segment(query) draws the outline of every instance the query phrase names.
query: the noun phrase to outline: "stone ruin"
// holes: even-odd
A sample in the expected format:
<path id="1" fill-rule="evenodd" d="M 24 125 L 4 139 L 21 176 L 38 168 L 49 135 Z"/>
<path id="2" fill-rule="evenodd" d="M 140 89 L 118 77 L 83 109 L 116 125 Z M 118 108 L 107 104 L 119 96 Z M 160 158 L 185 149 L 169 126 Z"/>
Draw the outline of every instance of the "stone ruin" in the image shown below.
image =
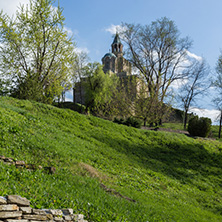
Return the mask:
<path id="1" fill-rule="evenodd" d="M 28 199 L 15 195 L 7 195 L 9 196 L 5 197 L 0 196 L 0 222 L 47 222 L 86 222 L 88 221 L 84 220 L 84 215 L 80 214 L 73 214 L 73 209 L 34 209 L 30 207 L 30 202 Z"/>

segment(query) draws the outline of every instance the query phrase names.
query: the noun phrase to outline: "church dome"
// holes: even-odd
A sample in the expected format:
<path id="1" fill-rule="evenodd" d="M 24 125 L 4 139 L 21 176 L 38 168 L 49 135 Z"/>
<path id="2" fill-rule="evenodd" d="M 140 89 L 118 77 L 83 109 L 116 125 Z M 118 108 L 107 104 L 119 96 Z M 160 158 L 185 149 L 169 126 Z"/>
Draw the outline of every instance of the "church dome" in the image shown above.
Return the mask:
<path id="1" fill-rule="evenodd" d="M 106 53 L 103 58 L 108 57 L 112 57 L 116 58 L 116 55 L 112 53 Z"/>

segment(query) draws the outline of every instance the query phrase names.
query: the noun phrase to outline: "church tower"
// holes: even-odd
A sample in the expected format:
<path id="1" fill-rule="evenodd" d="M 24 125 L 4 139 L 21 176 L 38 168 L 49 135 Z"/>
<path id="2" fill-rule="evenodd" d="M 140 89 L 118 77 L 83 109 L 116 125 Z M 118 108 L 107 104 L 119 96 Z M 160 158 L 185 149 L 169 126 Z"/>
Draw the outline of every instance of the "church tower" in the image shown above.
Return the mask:
<path id="1" fill-rule="evenodd" d="M 119 34 L 117 32 L 113 42 L 111 46 L 112 48 L 112 53 L 116 55 L 117 57 L 119 56 L 123 56 L 123 46 L 120 40 Z"/>
<path id="2" fill-rule="evenodd" d="M 112 52 L 106 53 L 102 59 L 102 64 L 104 65 L 103 70 L 106 73 L 110 73 L 108 74 L 114 73 L 118 76 L 121 77 L 131 75 L 131 63 L 123 57 L 123 44 L 122 44 L 118 33 L 117 32 L 112 43 L 111 48 Z"/>

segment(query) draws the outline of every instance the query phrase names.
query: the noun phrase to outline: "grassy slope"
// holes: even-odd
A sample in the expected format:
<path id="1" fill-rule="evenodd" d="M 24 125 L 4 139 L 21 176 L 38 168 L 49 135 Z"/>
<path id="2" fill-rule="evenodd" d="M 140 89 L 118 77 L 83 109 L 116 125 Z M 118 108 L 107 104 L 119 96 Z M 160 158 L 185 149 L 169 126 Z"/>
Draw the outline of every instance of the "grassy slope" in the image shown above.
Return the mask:
<path id="1" fill-rule="evenodd" d="M 17 194 L 30 198 L 34 207 L 43 208 L 56 208 L 71 207 L 78 213 L 84 213 L 89 221 L 168 221 L 222 221 L 222 143 L 218 141 L 213 141 L 194 139 L 172 133 L 147 131 L 140 130 L 116 124 L 90 116 L 84 116 L 70 110 L 64 110 L 38 103 L 17 100 L 5 97 L 0 97 L 0 154 L 30 163 L 45 166 L 56 166 L 56 174 L 50 175 L 41 170 L 31 172 L 24 169 L 17 169 L 13 166 L 9 166 L 0 162 L 0 195 Z M 114 189 L 123 195 L 136 200 L 136 204 L 106 192 L 101 188 L 100 183 L 104 184 L 108 187 Z"/>
<path id="2" fill-rule="evenodd" d="M 160 127 L 163 128 L 175 130 L 182 130 L 183 132 L 184 128 L 182 123 L 164 123 L 163 126 Z M 208 136 L 210 138 L 216 139 L 222 141 L 222 137 L 220 140 L 218 137 L 219 129 L 219 125 L 212 125 L 211 128 L 210 132 Z"/>

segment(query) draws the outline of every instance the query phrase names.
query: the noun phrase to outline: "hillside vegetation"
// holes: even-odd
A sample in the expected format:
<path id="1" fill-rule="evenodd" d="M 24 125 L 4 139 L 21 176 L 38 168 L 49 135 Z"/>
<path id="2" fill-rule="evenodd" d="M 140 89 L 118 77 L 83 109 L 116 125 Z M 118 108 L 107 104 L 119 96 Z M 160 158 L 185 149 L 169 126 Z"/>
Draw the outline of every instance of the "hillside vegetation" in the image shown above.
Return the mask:
<path id="1" fill-rule="evenodd" d="M 0 155 L 24 161 L 30 164 L 40 165 L 44 167 L 51 166 L 56 167 L 56 172 L 52 175 L 40 169 L 33 170 L 21 169 L 0 162 L 0 195 L 4 196 L 8 194 L 18 194 L 31 200 L 33 208 L 73 208 L 75 213 L 83 213 L 88 221 L 130 221 L 134 222 L 157 221 L 222 221 L 222 142 L 216 141 L 190 138 L 184 135 L 166 132 L 157 132 L 137 129 L 117 124 L 91 116 L 86 116 L 70 110 L 66 110 L 39 103 L 14 99 L 7 97 L 0 97 Z"/>

